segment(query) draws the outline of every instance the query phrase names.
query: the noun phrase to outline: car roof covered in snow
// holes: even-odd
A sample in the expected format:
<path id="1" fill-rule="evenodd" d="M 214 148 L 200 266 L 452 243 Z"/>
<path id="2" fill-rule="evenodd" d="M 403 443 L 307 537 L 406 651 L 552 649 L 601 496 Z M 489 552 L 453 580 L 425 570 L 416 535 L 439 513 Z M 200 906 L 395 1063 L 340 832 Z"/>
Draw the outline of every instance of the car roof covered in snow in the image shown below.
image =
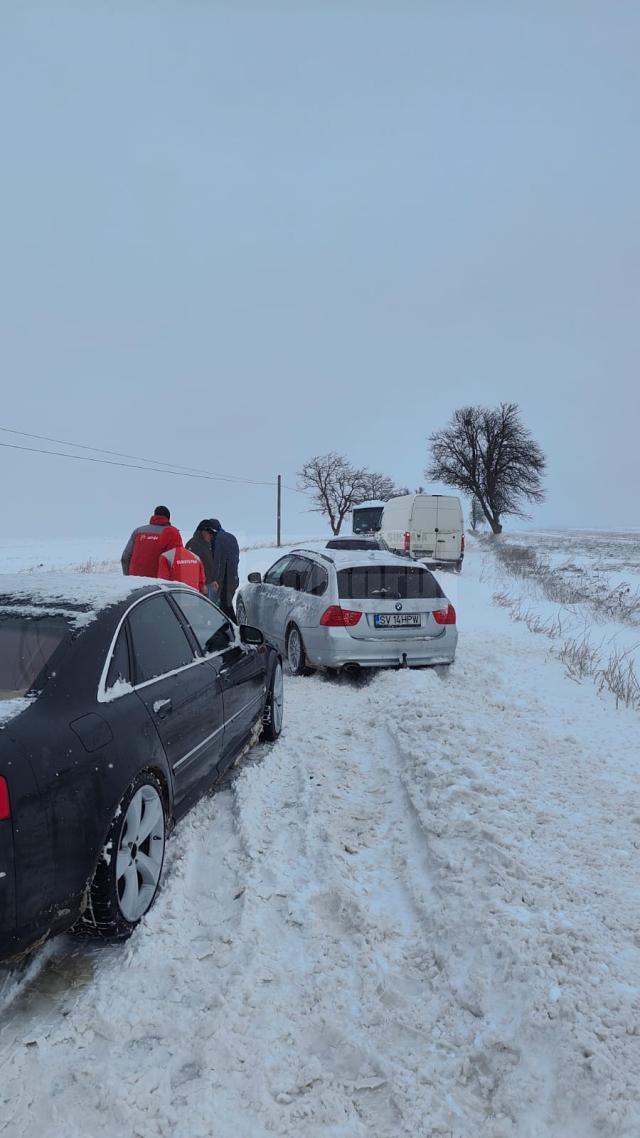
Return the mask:
<path id="1" fill-rule="evenodd" d="M 380 500 L 368 500 L 363 502 L 358 503 L 353 506 L 353 509 L 372 508 L 379 507 L 383 507 L 385 503 Z"/>
<path id="2" fill-rule="evenodd" d="M 326 561 L 332 562 L 337 570 L 355 567 L 394 565 L 406 567 L 416 567 L 427 570 L 427 566 L 413 560 L 380 549 L 365 550 L 331 549 L 315 550 L 311 548 L 297 548 L 291 552 L 307 555 L 312 555 Z"/>
<path id="3" fill-rule="evenodd" d="M 74 628 L 80 628 L 91 622 L 100 612 L 109 607 L 124 602 L 133 594 L 151 586 L 163 587 L 163 583 L 153 578 L 128 577 L 115 573 L 90 573 L 52 570 L 32 573 L 0 574 L 0 614 L 17 613 L 26 616 L 65 615 Z"/>

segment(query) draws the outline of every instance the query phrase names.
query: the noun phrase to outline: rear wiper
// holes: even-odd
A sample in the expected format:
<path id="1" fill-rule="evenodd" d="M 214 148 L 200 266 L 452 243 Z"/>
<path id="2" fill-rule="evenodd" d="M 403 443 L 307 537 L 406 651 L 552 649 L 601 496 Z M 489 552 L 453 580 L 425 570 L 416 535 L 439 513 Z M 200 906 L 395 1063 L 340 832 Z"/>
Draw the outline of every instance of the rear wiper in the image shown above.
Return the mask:
<path id="1" fill-rule="evenodd" d="M 399 596 L 398 592 L 391 589 L 381 588 L 382 589 L 371 590 L 369 595 L 372 597 L 379 596 L 384 598 L 389 597 L 397 597 Z"/>

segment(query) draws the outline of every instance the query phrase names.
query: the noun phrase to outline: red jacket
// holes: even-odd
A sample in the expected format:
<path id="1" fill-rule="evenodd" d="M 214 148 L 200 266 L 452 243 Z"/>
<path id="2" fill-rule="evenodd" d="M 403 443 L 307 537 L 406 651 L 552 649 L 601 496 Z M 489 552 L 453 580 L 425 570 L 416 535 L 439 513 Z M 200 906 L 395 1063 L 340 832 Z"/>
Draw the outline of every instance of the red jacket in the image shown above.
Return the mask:
<path id="1" fill-rule="evenodd" d="M 182 540 L 179 530 L 171 524 L 167 518 L 153 514 L 148 525 L 142 526 L 134 530 L 123 552 L 121 560 L 124 574 L 146 577 L 158 577 L 159 557 L 166 551 L 182 545 Z"/>
<path id="2" fill-rule="evenodd" d="M 206 595 L 207 592 L 204 565 L 198 556 L 180 545 L 179 547 L 170 550 L 160 555 L 157 578 L 183 583 Z"/>

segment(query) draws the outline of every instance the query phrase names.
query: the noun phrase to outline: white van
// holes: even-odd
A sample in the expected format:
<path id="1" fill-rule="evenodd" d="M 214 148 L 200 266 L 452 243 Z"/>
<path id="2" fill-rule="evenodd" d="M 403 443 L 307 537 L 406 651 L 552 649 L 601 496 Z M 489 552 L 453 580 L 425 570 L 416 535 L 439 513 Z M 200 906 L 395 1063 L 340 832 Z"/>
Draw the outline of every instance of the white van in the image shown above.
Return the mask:
<path id="1" fill-rule="evenodd" d="M 464 556 L 464 539 L 462 507 L 459 497 L 442 495 L 411 494 L 390 499 L 384 506 L 379 535 L 386 546 L 391 550 L 434 565 L 450 565 L 460 573 Z"/>

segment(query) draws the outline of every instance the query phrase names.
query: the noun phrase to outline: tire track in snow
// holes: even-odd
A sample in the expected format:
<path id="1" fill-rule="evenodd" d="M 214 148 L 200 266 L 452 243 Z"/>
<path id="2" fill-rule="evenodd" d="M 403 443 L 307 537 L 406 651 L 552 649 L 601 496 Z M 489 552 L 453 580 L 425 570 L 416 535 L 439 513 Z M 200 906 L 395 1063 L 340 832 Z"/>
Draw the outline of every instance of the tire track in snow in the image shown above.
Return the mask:
<path id="1" fill-rule="evenodd" d="M 632 750 L 604 758 L 597 735 L 610 733 L 610 712 L 594 706 L 589 694 L 575 690 L 525 641 L 521 655 L 512 642 L 499 657 L 509 668 L 498 671 L 485 637 L 465 640 L 465 655 L 449 676 L 446 701 L 438 700 L 435 677 L 412 675 L 391 714 L 391 724 L 404 758 L 404 783 L 429 840 L 434 893 L 443 901 L 433 909 L 432 943 L 443 967 L 436 988 L 443 1001 L 443 1019 L 457 1043 L 457 1061 L 440 1065 L 440 1076 L 467 1115 L 460 1133 L 539 1135 L 578 1138 L 599 1134 L 636 1136 L 640 1123 L 634 1088 L 640 1075 L 640 1059 L 634 1010 L 638 995 L 637 881 L 626 872 L 638 832 L 609 845 L 607 838 L 614 817 L 608 795 L 623 803 Z M 592 723 L 593 746 L 580 729 L 582 716 Z M 427 726 L 416 694 L 422 690 L 429 705 Z M 463 705 L 474 709 L 467 715 L 451 714 Z M 484 1113 L 486 1130 L 477 1123 Z"/>
<path id="2" fill-rule="evenodd" d="M 407 888 L 407 868 L 412 862 L 426 894 L 424 839 L 409 816 L 397 769 L 398 756 L 381 721 L 380 691 L 375 682 L 366 689 L 316 679 L 296 682 L 305 693 L 304 715 L 294 723 L 290 714 L 286 745 L 273 754 L 274 766 L 240 780 L 236 788 L 251 864 L 246 893 L 261 899 L 263 910 L 247 903 L 243 915 L 245 939 L 259 942 L 271 960 L 266 989 L 261 990 L 258 975 L 247 975 L 245 997 L 255 1000 L 254 1039 L 265 1036 L 268 1059 L 251 1101 L 257 1116 L 269 1102 L 280 1105 L 270 1124 L 278 1135 L 329 1133 L 392 1135 L 421 1133 L 429 1103 L 419 1089 L 420 1079 L 431 1090 L 421 1071 L 424 1048 L 433 1025 L 429 1010 L 431 960 L 425 948 L 429 932 L 418 890 Z M 295 1003 L 291 1004 L 291 970 L 295 971 Z"/>

